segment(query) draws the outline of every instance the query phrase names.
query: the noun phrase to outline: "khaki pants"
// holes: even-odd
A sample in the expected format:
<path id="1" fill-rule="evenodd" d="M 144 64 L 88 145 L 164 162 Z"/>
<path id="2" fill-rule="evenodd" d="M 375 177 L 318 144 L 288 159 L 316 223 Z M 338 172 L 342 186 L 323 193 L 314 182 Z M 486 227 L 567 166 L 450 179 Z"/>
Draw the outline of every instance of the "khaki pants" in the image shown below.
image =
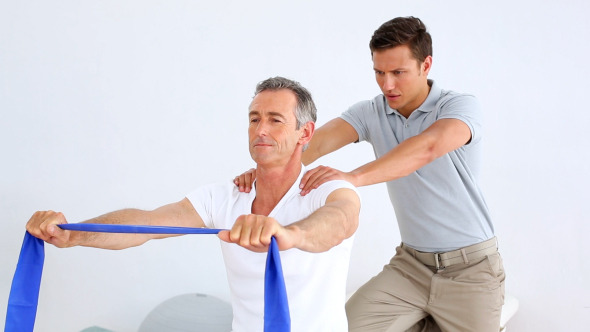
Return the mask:
<path id="1" fill-rule="evenodd" d="M 498 251 L 475 260 L 448 266 L 441 270 L 423 264 L 405 249 L 398 247 L 395 255 L 379 274 L 362 286 L 349 300 L 346 305 L 349 328 L 350 332 L 366 332 L 423 331 L 499 332 L 501 308 L 504 300 L 504 282 L 505 276 L 501 258 Z"/>

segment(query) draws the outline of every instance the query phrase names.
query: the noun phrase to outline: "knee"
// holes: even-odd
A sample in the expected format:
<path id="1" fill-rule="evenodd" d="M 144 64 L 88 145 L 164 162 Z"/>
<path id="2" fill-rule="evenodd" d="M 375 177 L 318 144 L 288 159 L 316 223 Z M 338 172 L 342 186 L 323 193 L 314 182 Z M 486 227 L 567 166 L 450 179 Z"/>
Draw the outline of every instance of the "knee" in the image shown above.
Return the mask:
<path id="1" fill-rule="evenodd" d="M 358 319 L 361 310 L 367 306 L 361 303 L 362 297 L 356 292 L 350 296 L 347 301 L 345 305 L 345 309 L 348 322 L 350 328 L 355 325 L 355 323 Z"/>
<path id="2" fill-rule="evenodd" d="M 345 305 L 345 307 L 346 313 L 348 317 L 350 316 L 351 312 L 354 312 L 354 309 L 356 305 L 355 302 L 355 294 L 357 293 L 355 293 L 350 296 L 349 297 Z"/>

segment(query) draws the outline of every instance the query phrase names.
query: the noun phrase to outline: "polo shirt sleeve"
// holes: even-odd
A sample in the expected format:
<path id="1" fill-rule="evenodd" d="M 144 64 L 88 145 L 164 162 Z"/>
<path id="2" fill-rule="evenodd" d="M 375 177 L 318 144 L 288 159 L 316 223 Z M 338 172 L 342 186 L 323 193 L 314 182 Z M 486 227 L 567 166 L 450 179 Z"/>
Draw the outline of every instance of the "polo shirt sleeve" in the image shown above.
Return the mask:
<path id="1" fill-rule="evenodd" d="M 481 106 L 475 96 L 466 94 L 449 94 L 445 98 L 441 98 L 440 110 L 438 119 L 457 119 L 463 121 L 469 128 L 471 132 L 471 139 L 469 144 L 474 143 L 481 140 L 482 116 Z"/>
<path id="2" fill-rule="evenodd" d="M 352 106 L 346 111 L 341 115 L 341 118 L 351 125 L 356 131 L 359 137 L 359 142 L 364 141 L 370 140 L 370 132 L 368 128 L 370 127 L 369 123 L 377 118 L 373 104 L 373 100 L 367 100 L 356 103 Z"/>

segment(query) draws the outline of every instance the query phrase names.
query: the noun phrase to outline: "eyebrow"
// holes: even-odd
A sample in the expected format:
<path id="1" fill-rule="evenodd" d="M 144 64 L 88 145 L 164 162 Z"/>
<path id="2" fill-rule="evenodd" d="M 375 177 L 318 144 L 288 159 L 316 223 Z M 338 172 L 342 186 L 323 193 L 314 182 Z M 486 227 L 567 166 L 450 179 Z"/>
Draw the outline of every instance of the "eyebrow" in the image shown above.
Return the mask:
<path id="1" fill-rule="evenodd" d="M 286 119 L 284 115 L 282 113 L 271 111 L 269 111 L 265 113 L 269 116 L 276 116 L 282 118 L 282 119 Z M 259 111 L 253 110 L 249 112 L 249 116 L 261 116 L 261 114 Z"/>
<path id="2" fill-rule="evenodd" d="M 403 67 L 397 67 L 394 69 L 392 69 L 388 71 L 383 70 L 376 67 L 373 67 L 373 70 L 376 71 L 386 72 L 401 71 L 407 70 L 405 66 L 401 66 Z"/>

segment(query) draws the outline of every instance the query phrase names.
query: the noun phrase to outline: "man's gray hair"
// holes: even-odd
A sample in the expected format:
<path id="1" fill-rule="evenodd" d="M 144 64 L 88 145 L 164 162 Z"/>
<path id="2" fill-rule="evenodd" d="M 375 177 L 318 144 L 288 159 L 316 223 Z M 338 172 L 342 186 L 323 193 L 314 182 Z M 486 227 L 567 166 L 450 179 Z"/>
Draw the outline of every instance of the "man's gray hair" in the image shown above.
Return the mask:
<path id="1" fill-rule="evenodd" d="M 296 120 L 297 120 L 296 129 L 299 129 L 308 122 L 316 122 L 317 118 L 317 110 L 312 98 L 311 93 L 298 82 L 282 77 L 275 77 L 269 78 L 257 84 L 255 92 L 255 96 L 264 91 L 269 90 L 274 91 L 282 89 L 286 89 L 290 90 L 295 94 L 297 101 L 295 112 Z"/>

